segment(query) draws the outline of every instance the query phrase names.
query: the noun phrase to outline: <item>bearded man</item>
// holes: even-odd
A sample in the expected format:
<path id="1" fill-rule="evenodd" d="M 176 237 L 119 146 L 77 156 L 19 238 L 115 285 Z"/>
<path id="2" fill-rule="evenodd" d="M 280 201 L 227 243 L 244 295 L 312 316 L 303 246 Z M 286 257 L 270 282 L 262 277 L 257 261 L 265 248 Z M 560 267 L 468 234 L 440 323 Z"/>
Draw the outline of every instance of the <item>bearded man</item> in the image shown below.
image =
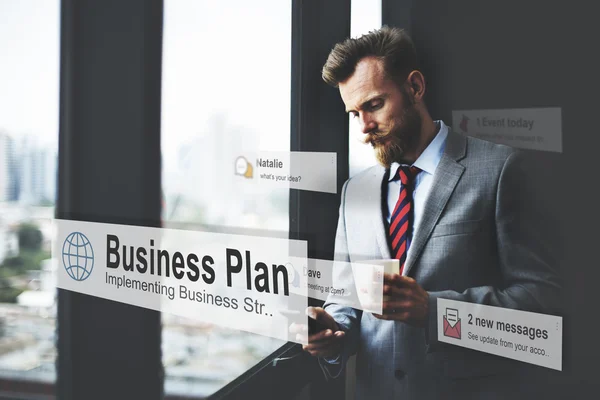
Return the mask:
<path id="1" fill-rule="evenodd" d="M 556 313 L 560 287 L 552 257 L 540 231 L 536 229 L 536 211 L 524 180 L 522 154 L 509 147 L 454 133 L 442 120 L 432 120 L 425 103 L 426 79 L 418 67 L 413 42 L 403 30 L 385 27 L 358 38 L 347 40 L 333 47 L 321 74 L 327 83 L 338 88 L 347 111 L 360 124 L 366 143 L 373 147 L 379 163 L 351 178 L 343 186 L 335 246 L 336 260 L 348 262 L 395 258 L 400 260 L 400 274 L 384 274 L 384 300 L 382 315 L 377 315 L 327 301 L 323 308 L 309 307 L 308 314 L 330 328 L 309 336 L 304 350 L 317 357 L 327 376 L 334 379 L 343 372 L 349 356 L 356 354 L 356 399 L 482 399 L 533 396 L 537 387 L 532 375 L 543 368 L 438 341 L 437 298 L 543 313 Z M 338 276 L 352 271 L 337 271 Z"/>

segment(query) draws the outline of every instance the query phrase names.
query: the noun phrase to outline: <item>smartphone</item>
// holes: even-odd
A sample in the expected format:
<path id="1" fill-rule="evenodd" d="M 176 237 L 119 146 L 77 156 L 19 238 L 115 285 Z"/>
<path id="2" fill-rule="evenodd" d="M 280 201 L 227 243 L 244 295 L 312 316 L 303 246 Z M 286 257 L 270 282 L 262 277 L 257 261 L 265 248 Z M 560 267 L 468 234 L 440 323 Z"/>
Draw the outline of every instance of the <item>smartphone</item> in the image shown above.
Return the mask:
<path id="1" fill-rule="evenodd" d="M 310 317 L 306 317 L 308 320 L 308 334 L 311 335 L 319 332 L 326 329 L 330 329 L 329 327 L 314 319 Z M 283 310 L 278 310 L 280 314 L 286 316 L 289 320 L 294 321 L 298 321 L 298 319 L 302 319 L 303 317 L 299 311 L 286 309 L 281 309 Z"/>
<path id="2" fill-rule="evenodd" d="M 312 335 L 321 331 L 328 329 L 330 329 L 329 327 L 314 319 L 310 317 L 308 317 L 308 331 L 309 335 Z"/>

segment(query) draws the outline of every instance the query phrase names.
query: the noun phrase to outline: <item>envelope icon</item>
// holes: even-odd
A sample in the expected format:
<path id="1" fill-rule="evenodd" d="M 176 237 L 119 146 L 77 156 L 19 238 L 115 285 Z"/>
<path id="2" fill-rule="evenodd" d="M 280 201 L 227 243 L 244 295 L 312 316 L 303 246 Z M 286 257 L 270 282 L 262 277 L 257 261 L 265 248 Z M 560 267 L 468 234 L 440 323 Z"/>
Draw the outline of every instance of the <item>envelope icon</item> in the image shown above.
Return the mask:
<path id="1" fill-rule="evenodd" d="M 458 339 L 461 339 L 461 321 L 459 318 L 456 322 L 454 326 L 453 327 L 444 314 L 443 319 L 443 330 L 444 336 L 450 337 Z"/>

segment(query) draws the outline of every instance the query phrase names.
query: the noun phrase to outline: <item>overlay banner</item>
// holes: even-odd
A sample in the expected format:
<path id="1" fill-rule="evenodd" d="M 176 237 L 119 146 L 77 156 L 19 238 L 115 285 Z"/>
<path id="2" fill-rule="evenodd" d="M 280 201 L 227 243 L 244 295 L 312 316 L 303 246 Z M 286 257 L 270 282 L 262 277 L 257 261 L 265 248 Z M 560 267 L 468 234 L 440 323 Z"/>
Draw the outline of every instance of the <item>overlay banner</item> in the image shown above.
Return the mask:
<path id="1" fill-rule="evenodd" d="M 307 287 L 305 275 L 296 273 L 307 267 L 307 245 L 305 241 L 214 233 L 62 220 L 55 220 L 57 234 L 53 246 L 53 257 L 58 261 L 57 284 L 60 288 L 198 320 L 221 326 L 245 331 L 279 339 L 305 344 L 288 331 L 291 323 L 306 323 Z"/>

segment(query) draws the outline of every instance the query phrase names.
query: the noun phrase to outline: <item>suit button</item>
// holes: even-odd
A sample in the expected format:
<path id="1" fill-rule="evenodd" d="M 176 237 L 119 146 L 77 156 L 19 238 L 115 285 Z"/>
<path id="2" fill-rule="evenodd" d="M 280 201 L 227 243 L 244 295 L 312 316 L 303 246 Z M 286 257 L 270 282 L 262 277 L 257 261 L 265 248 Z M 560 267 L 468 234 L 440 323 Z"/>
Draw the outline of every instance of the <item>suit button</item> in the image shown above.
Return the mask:
<path id="1" fill-rule="evenodd" d="M 400 380 L 404 378 L 405 374 L 406 373 L 402 370 L 398 369 L 399 370 L 395 370 L 395 375 L 396 379 Z"/>

